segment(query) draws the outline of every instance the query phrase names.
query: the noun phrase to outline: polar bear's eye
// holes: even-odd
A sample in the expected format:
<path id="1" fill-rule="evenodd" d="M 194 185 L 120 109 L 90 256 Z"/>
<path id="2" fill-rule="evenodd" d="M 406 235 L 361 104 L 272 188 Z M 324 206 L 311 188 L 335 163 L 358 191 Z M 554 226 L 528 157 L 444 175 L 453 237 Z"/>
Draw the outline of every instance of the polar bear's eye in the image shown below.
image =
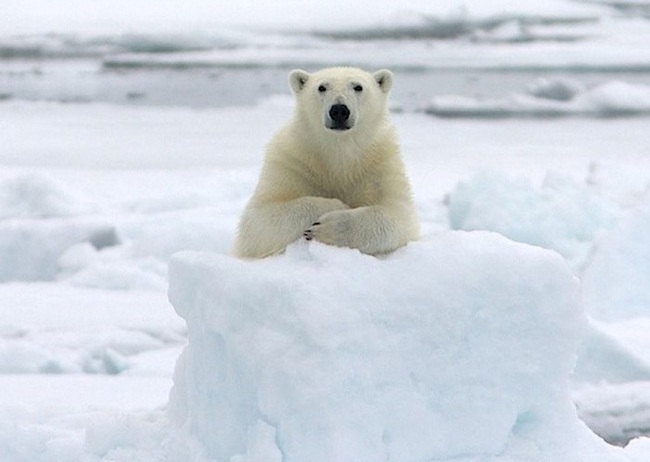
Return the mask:
<path id="1" fill-rule="evenodd" d="M 324 85 L 320 85 L 318 88 L 318 90 L 321 94 L 322 93 L 326 91 L 326 87 Z"/>
<path id="2" fill-rule="evenodd" d="M 360 85 L 358 84 L 353 87 L 353 88 L 355 92 L 361 92 L 363 91 L 363 87 Z"/>

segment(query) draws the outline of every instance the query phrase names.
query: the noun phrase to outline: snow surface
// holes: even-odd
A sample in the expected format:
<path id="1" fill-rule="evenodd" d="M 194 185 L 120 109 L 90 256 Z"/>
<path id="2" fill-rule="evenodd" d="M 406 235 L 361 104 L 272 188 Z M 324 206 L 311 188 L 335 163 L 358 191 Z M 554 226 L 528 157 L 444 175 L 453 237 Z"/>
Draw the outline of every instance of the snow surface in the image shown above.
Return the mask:
<path id="1" fill-rule="evenodd" d="M 265 141 L 278 123 L 277 111 L 289 105 L 283 98 L 265 101 L 254 107 L 194 110 L 174 108 L 127 107 L 99 104 L 55 104 L 7 102 L 0 105 L 0 117 L 15 129 L 0 140 L 3 169 L 0 174 L 4 216 L 0 241 L 4 243 L 3 269 L 7 282 L 0 285 L 2 349 L 3 422 L 13 424 L 0 428 L 0 447 L 3 460 L 203 460 L 202 446 L 158 409 L 165 406 L 175 363 L 186 341 L 184 324 L 166 300 L 168 260 L 175 251 L 192 249 L 227 254 L 240 211 L 254 186 Z M 637 251 L 631 254 L 622 246 L 631 234 L 642 249 L 646 212 L 649 164 L 646 119 L 589 120 L 585 119 L 484 121 L 434 120 L 424 114 L 395 114 L 425 233 L 435 242 L 435 235 L 463 223 L 560 252 L 578 275 L 609 278 L 604 258 L 631 261 L 640 278 L 648 278 L 648 268 Z M 585 421 L 619 445 L 623 427 L 628 437 L 641 427 L 650 377 L 647 312 L 590 322 L 573 383 Z M 264 451 L 271 427 L 256 425 L 249 452 Z M 621 294 L 641 297 L 646 286 L 620 275 Z M 624 413 L 606 398 L 621 395 L 632 382 L 637 384 Z M 633 460 L 644 460 L 648 453 L 645 445 L 637 442 L 621 453 Z M 586 301 L 607 288 L 596 280 L 583 286 Z M 439 271 L 410 262 L 407 274 L 438 275 Z M 233 120 L 254 120 L 255 130 L 226 129 Z M 473 246 L 471 233 L 465 238 L 468 250 L 487 251 L 479 233 Z M 616 312 L 620 300 L 612 294 L 601 298 L 609 312 Z M 37 138 L 27 134 L 49 127 L 57 136 Z M 521 247 L 525 259 L 535 263 L 536 248 Z M 487 248 L 513 245 L 495 238 Z M 17 241 L 30 250 L 16 257 Z M 361 258 L 342 250 L 335 258 Z M 44 153 L 52 153 L 51 167 L 44 163 Z M 301 249 L 283 264 L 292 266 Z M 578 428 L 575 418 L 564 424 Z M 587 305 L 594 318 L 598 308 Z M 237 156 L 237 145 L 246 151 Z"/>
<path id="2" fill-rule="evenodd" d="M 572 460 L 646 462 L 650 457 L 647 411 L 650 398 L 650 325 L 648 245 L 650 165 L 648 118 L 649 24 L 647 2 L 466 0 L 457 2 L 328 2 L 300 8 L 295 0 L 249 6 L 252 2 L 162 1 L 153 6 L 140 1 L 8 0 L 0 13 L 0 461 L 210 461 L 225 441 L 238 442 L 231 462 L 271 461 L 290 451 L 306 451 L 315 445 L 295 446 L 307 429 L 239 414 L 215 423 L 207 418 L 219 404 L 186 381 L 202 365 L 210 376 L 214 351 L 191 361 L 192 342 L 173 371 L 189 338 L 216 339 L 210 332 L 189 330 L 167 299 L 169 261 L 177 251 L 196 251 L 174 259 L 171 281 L 177 307 L 196 325 L 199 304 L 228 308 L 217 299 L 192 302 L 180 294 L 184 281 L 240 299 L 287 302 L 291 311 L 275 311 L 282 335 L 259 324 L 262 314 L 249 304 L 230 322 L 253 321 L 247 328 L 274 349 L 291 340 L 297 348 L 277 356 L 241 350 L 242 369 L 274 386 L 258 387 L 265 411 L 296 426 L 321 410 L 332 419 L 316 419 L 319 430 L 336 442 L 317 449 L 365 452 L 366 437 L 391 454 L 437 453 L 444 460 L 489 460 L 497 452 L 503 460 L 558 461 L 572 453 Z M 382 261 L 316 245 L 298 246 L 279 259 L 253 263 L 227 258 L 239 214 L 255 185 L 265 143 L 293 109 L 285 82 L 287 69 L 342 63 L 392 68 L 395 72 L 394 115 L 426 238 Z M 571 319 L 541 318 L 538 332 L 518 307 L 511 318 L 500 311 L 526 302 L 534 312 L 570 310 Z M 224 267 L 232 286 L 259 285 L 260 290 L 237 293 L 216 283 L 205 286 Z M 430 427 L 407 433 L 418 419 L 438 422 L 451 422 L 427 441 L 420 439 Z M 296 276 L 298 269 L 340 284 L 336 293 Z M 421 299 L 390 305 L 406 295 L 392 281 L 421 290 Z M 626 449 L 609 448 L 577 420 L 569 399 L 574 399 L 578 416 L 599 436 Z M 290 391 L 323 403 L 299 409 Z M 416 317 L 438 299 L 444 316 Z M 426 115 L 435 102 L 459 118 Z M 209 317 L 235 346 L 245 341 Z M 243 435 L 223 430 L 250 417 Z M 428 327 L 441 338 L 405 335 Z M 205 414 L 183 397 L 205 398 Z M 276 392 L 283 372 L 297 380 Z M 250 399 L 255 383 L 232 392 Z M 329 315 L 325 299 L 345 300 Z M 435 375 L 425 366 L 433 363 L 450 367 Z M 581 302 L 575 299 L 573 273 L 580 281 Z M 347 414 L 342 406 L 357 397 L 355 411 Z M 451 292 L 458 294 L 455 312 L 448 305 Z M 318 317 L 289 318 L 312 309 Z M 320 381 L 306 382 L 309 373 L 322 372 Z M 493 116 L 472 121 L 472 111 Z M 326 390 L 336 388 L 351 395 L 331 395 Z M 488 281 L 499 282 L 504 291 L 493 290 Z M 396 406 L 395 395 L 404 397 L 404 408 Z M 353 301 L 375 299 L 371 307 Z M 484 262 L 473 266 L 460 256 Z M 446 399 L 430 399 L 435 390 Z M 498 350 L 505 343 L 521 347 Z M 405 351 L 414 354 L 398 364 Z"/>

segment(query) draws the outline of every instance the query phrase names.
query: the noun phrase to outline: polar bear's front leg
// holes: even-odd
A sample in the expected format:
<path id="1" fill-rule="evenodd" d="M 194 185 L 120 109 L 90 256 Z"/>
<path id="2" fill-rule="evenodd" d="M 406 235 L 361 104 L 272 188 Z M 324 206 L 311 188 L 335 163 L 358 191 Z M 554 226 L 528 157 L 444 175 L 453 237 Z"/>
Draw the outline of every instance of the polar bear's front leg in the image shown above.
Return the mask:
<path id="1" fill-rule="evenodd" d="M 323 215 L 304 232 L 303 236 L 308 240 L 314 239 L 326 244 L 342 247 L 358 248 L 361 252 L 373 255 L 387 253 L 392 251 L 404 245 L 409 241 L 417 238 L 419 233 L 417 220 L 408 207 L 403 208 L 399 206 L 368 206 L 354 209 L 333 211 Z"/>
<path id="2" fill-rule="evenodd" d="M 261 202 L 252 201 L 246 208 L 242 216 L 234 248 L 234 256 L 249 258 L 261 258 L 276 254 L 285 250 L 286 246 L 300 238 L 307 227 L 321 216 L 335 210 L 349 209 L 349 207 L 338 199 L 312 196 L 307 196 L 287 201 L 269 202 L 265 201 Z"/>

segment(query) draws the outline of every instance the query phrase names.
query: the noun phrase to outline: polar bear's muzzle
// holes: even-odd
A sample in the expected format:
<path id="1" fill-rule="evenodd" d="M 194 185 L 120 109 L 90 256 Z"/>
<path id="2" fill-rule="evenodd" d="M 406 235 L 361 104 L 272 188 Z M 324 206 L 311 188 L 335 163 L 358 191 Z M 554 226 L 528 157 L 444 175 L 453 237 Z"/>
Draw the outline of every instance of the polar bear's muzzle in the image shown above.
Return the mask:
<path id="1" fill-rule="evenodd" d="M 339 103 L 332 105 L 327 113 L 326 122 L 326 127 L 332 130 L 339 130 L 343 131 L 352 128 L 354 124 L 353 120 L 351 117 L 351 112 L 347 105 Z"/>

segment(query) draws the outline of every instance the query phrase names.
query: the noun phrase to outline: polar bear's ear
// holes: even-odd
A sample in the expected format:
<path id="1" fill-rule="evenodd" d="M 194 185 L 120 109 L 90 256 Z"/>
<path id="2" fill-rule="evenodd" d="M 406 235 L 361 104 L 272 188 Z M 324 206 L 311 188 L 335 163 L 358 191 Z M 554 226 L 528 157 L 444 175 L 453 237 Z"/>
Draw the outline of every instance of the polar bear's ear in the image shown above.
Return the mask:
<path id="1" fill-rule="evenodd" d="M 375 80 L 378 84 L 381 90 L 385 93 L 389 92 L 392 86 L 393 80 L 393 73 L 389 70 L 383 69 L 374 73 L 373 76 Z"/>
<path id="2" fill-rule="evenodd" d="M 303 89 L 309 78 L 309 73 L 305 71 L 298 69 L 294 69 L 296 70 L 291 71 L 289 75 L 289 83 L 291 88 L 293 92 L 297 94 Z"/>

